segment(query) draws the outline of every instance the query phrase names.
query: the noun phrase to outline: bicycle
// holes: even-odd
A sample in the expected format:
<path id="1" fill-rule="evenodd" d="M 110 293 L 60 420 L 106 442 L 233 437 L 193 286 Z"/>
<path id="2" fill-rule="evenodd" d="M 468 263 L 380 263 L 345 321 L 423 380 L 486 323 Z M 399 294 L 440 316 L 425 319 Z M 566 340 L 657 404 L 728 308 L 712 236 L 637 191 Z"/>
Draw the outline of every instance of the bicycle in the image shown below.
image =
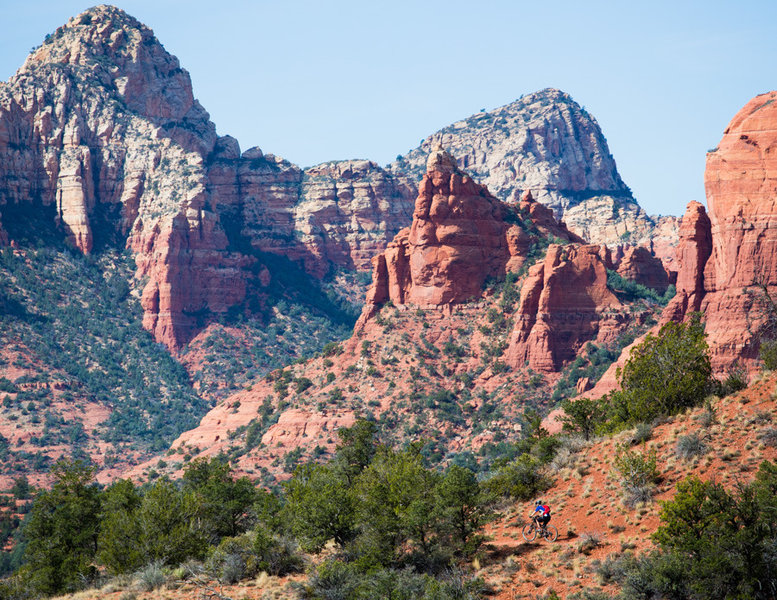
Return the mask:
<path id="1" fill-rule="evenodd" d="M 558 536 L 558 531 L 555 526 L 548 524 L 543 528 L 537 524 L 536 519 L 532 519 L 522 530 L 523 538 L 528 542 L 533 541 L 538 535 L 550 542 L 552 542 L 556 540 Z"/>

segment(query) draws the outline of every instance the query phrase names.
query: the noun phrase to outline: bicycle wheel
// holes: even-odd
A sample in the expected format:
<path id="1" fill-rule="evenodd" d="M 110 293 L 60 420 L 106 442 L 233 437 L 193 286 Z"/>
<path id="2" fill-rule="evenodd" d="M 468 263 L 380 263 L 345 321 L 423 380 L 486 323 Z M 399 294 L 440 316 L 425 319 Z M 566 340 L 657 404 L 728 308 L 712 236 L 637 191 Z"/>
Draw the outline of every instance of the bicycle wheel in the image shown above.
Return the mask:
<path id="1" fill-rule="evenodd" d="M 536 537 L 537 533 L 537 530 L 533 523 L 530 523 L 523 527 L 522 534 L 526 541 L 529 542 L 533 541 Z"/>
<path id="2" fill-rule="evenodd" d="M 547 541 L 552 542 L 556 540 L 558 536 L 558 531 L 556 527 L 552 525 L 546 525 L 546 533 L 544 537 Z"/>

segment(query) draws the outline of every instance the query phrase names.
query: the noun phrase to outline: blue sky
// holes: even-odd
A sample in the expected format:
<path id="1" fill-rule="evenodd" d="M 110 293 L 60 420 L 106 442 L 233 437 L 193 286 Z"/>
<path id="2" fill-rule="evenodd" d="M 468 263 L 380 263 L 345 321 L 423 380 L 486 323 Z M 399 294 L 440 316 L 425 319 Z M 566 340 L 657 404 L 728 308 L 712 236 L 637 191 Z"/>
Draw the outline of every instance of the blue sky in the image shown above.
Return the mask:
<path id="1" fill-rule="evenodd" d="M 682 214 L 689 200 L 702 200 L 705 152 L 716 145 L 731 118 L 752 96 L 777 88 L 777 3 L 773 0 L 684 2 L 510 1 L 298 1 L 119 0 L 115 4 L 148 25 L 191 74 L 195 95 L 211 115 L 219 133 L 237 137 L 243 150 L 255 145 L 304 166 L 334 159 L 367 158 L 386 164 L 441 127 L 481 110 L 507 104 L 523 94 L 553 86 L 569 93 L 599 120 L 623 178 L 649 213 Z M 7 80 L 22 63 L 29 50 L 70 17 L 94 4 L 65 0 L 0 0 L 0 80 Z"/>

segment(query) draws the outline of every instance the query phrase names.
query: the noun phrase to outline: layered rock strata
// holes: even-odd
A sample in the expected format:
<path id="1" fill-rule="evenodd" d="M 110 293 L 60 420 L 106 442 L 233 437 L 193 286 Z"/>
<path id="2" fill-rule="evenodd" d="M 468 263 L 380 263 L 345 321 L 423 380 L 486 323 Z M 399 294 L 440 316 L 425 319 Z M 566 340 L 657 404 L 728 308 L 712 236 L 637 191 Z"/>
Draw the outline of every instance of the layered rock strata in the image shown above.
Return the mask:
<path id="1" fill-rule="evenodd" d="M 235 138 L 218 136 L 208 114 L 194 98 L 189 75 L 155 38 L 152 31 L 116 7 L 97 6 L 76 17 L 50 35 L 8 82 L 0 85 L 0 243 L 12 243 L 16 214 L 33 215 L 42 229 L 55 224 L 74 247 L 87 254 L 106 243 L 125 245 L 136 255 L 138 282 L 146 282 L 142 291 L 145 325 L 170 349 L 180 348 L 205 321 L 242 302 L 255 272 L 265 275 L 259 285 L 267 283 L 267 270 L 256 267 L 256 252 L 275 252 L 303 262 L 311 272 L 321 276 L 333 265 L 362 268 L 376 249 L 383 248 L 410 216 L 391 174 L 366 161 L 331 164 L 306 171 L 255 147 L 242 154 Z"/>
<path id="2" fill-rule="evenodd" d="M 514 327 L 507 340 L 506 363 L 517 368 L 527 364 L 533 369 L 545 372 L 558 372 L 586 342 L 611 343 L 630 319 L 621 312 L 623 305 L 607 287 L 607 268 L 611 265 L 607 247 L 587 244 L 554 218 L 551 210 L 533 200 L 531 193 L 525 191 L 515 213 L 524 223 L 507 223 L 506 218 L 511 209 L 461 171 L 450 154 L 439 147 L 429 155 L 426 172 L 420 184 L 412 226 L 399 233 L 384 252 L 373 259 L 373 281 L 357 331 L 389 300 L 396 306 L 411 305 L 423 308 L 448 307 L 481 297 L 486 277 L 502 278 L 507 272 L 517 272 L 525 264 L 531 245 L 553 238 L 567 244 L 550 244 L 543 261 L 531 267 L 523 285 Z"/>

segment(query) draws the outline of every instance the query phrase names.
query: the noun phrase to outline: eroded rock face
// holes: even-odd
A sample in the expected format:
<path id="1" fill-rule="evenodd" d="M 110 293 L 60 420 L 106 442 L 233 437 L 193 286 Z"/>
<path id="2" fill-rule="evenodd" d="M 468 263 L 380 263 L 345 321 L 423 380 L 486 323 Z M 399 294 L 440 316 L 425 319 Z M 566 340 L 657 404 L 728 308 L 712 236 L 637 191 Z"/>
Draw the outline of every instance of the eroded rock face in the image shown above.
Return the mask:
<path id="1" fill-rule="evenodd" d="M 665 269 L 661 260 L 644 247 L 639 246 L 626 249 L 623 256 L 619 261 L 617 267 L 617 273 L 626 279 L 643 285 L 654 290 L 660 294 L 664 294 L 672 282 L 670 275 Z"/>
<path id="2" fill-rule="evenodd" d="M 623 308 L 619 300 L 607 287 L 607 274 L 600 247 L 596 245 L 550 245 L 545 260 L 531 267 L 521 291 L 520 307 L 506 353 L 506 363 L 517 365 L 527 363 L 533 369 L 545 372 L 558 372 L 564 363 L 574 358 L 582 346 L 589 341 L 606 344 L 614 341 L 627 319 L 619 311 Z"/>
<path id="3" fill-rule="evenodd" d="M 517 202 L 524 191 L 530 190 L 538 202 L 552 208 L 557 218 L 562 219 L 570 230 L 590 243 L 614 245 L 626 242 L 636 245 L 648 245 L 657 222 L 641 209 L 620 177 L 606 141 L 595 119 L 563 91 L 548 88 L 526 96 L 510 104 L 455 123 L 430 136 L 418 147 L 390 165 L 392 172 L 405 179 L 411 188 L 424 172 L 426 157 L 436 144 L 441 144 L 457 158 L 458 164 L 502 201 Z"/>
<path id="4" fill-rule="evenodd" d="M 621 312 L 622 304 L 607 287 L 607 268 L 612 266 L 608 249 L 604 246 L 588 245 L 555 219 L 549 208 L 534 201 L 530 192 L 525 191 L 514 215 L 531 222 L 531 235 L 527 223 L 511 224 L 505 222 L 509 209 L 459 170 L 452 155 L 439 148 L 429 155 L 426 173 L 421 181 L 412 226 L 399 233 L 384 252 L 373 259 L 373 284 L 367 295 L 366 306 L 356 330 L 362 329 L 383 303 L 390 301 L 397 305 L 408 304 L 424 308 L 461 304 L 481 297 L 486 276 L 500 278 L 507 272 L 517 272 L 525 262 L 531 245 L 544 238 L 565 241 L 567 245 L 551 244 L 543 261 L 531 267 L 522 288 L 519 308 L 512 333 L 508 337 L 504 361 L 513 368 L 522 368 L 524 364 L 543 372 L 558 372 L 588 341 L 611 343 L 630 319 Z"/>
<path id="5" fill-rule="evenodd" d="M 397 304 L 413 304 L 424 308 L 465 302 L 480 294 L 486 278 L 503 276 L 510 256 L 507 232 L 511 227 L 505 220 L 506 209 L 499 200 L 490 195 L 486 188 L 476 183 L 465 173 L 459 170 L 453 157 L 439 147 L 428 156 L 427 170 L 420 184 L 411 227 L 400 232 L 389 245 L 385 253 L 372 260 L 375 268 L 372 287 L 367 298 L 368 304 L 379 304 L 389 300 Z M 520 246 L 515 233 L 513 245 Z"/>
<path id="6" fill-rule="evenodd" d="M 755 97 L 731 121 L 716 151 L 708 153 L 705 174 L 705 183 L 711 227 L 712 252 L 704 268 L 703 280 L 704 294 L 700 307 L 704 313 L 714 364 L 720 368 L 739 357 L 750 363 L 756 361 L 758 343 L 753 334 L 762 315 L 754 295 L 748 292 L 749 287 L 759 283 L 767 286 L 772 295 L 777 291 L 777 105 L 777 91 Z"/>
<path id="7" fill-rule="evenodd" d="M 145 321 L 158 340 L 173 348 L 184 342 L 191 325 L 182 311 L 207 309 L 215 313 L 226 309 L 230 302 L 241 301 L 244 290 L 233 274 L 241 259 L 229 251 L 218 216 L 209 209 L 205 158 L 214 148 L 218 138 L 206 112 L 193 97 L 189 76 L 146 27 L 115 7 L 99 6 L 71 19 L 30 56 L 16 75 L 0 87 L 0 201 L 4 221 L 25 205 L 53 207 L 55 219 L 73 245 L 87 254 L 102 240 L 124 239 L 136 255 L 139 277 L 150 277 L 144 292 Z"/>
<path id="8" fill-rule="evenodd" d="M 72 244 L 86 254 L 107 243 L 128 246 L 135 255 L 138 281 L 148 281 L 142 291 L 145 325 L 172 350 L 181 347 L 205 321 L 244 301 L 249 280 L 263 273 L 259 286 L 267 286 L 268 270 L 257 265 L 250 249 L 280 254 L 303 263 L 312 274 L 323 275 L 334 265 L 360 268 L 409 221 L 409 204 L 403 201 L 394 177 L 367 160 L 333 163 L 303 172 L 299 167 L 254 147 L 242 154 L 235 138 L 218 137 L 207 113 L 193 97 L 189 75 L 155 38 L 152 31 L 116 7 L 98 6 L 70 20 L 46 39 L 14 77 L 0 87 L 0 243 L 13 243 L 14 215 L 33 213 L 52 222 Z"/>
<path id="9" fill-rule="evenodd" d="M 777 145 L 777 91 L 755 97 L 731 121 L 717 149 L 708 153 L 705 180 L 709 217 L 702 204 L 690 202 L 680 224 L 677 251 L 677 294 L 662 313 L 659 325 L 671 320 L 677 321 L 688 320 L 693 312 L 702 312 L 714 370 L 721 375 L 738 360 L 752 370 L 758 365 L 758 328 L 764 317 L 764 305 L 755 286 L 763 284 L 774 298 L 777 289 Z M 615 388 L 614 364 L 594 389 L 595 395 Z M 631 348 L 627 348 L 617 363 L 623 365 Z"/>
<path id="10" fill-rule="evenodd" d="M 303 257 L 308 271 L 322 276 L 334 265 L 363 271 L 369 270 L 372 257 L 379 253 L 411 219 L 412 204 L 395 178 L 372 161 L 353 160 L 326 163 L 305 170 L 299 200 L 294 209 L 294 225 L 307 256 Z"/>

